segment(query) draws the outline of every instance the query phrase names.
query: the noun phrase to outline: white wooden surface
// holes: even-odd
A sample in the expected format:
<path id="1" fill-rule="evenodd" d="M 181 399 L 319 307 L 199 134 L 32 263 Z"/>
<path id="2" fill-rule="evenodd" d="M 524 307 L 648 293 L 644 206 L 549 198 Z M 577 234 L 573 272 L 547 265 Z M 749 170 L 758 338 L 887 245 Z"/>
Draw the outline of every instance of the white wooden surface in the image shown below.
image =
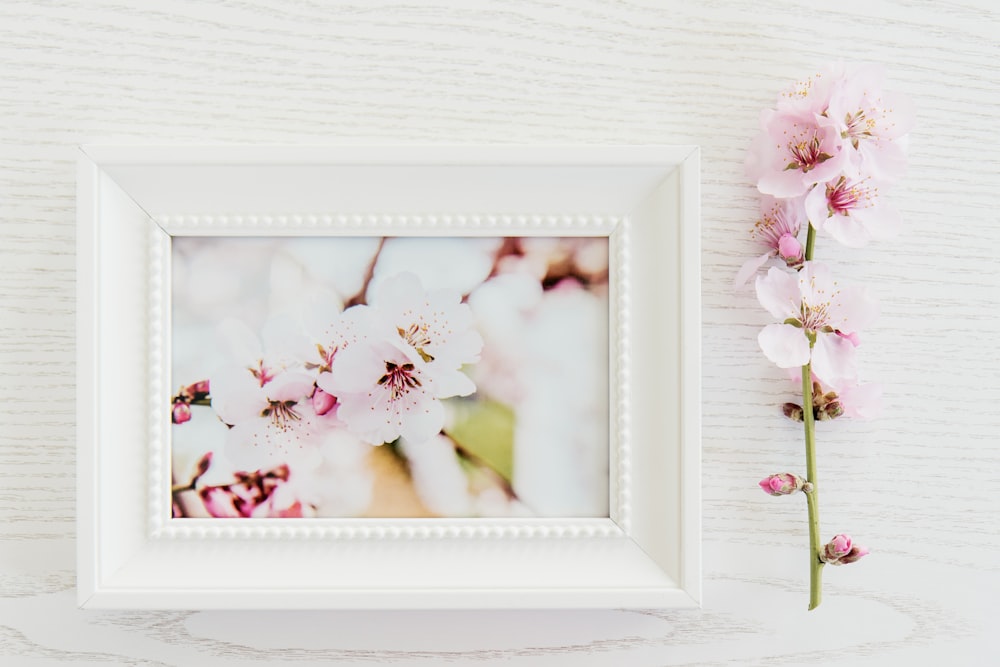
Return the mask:
<path id="1" fill-rule="evenodd" d="M 125 3 L 105 0 L 4 1 L 0 6 L 0 600 L 0 664 L 115 664 L 127 665 L 397 663 L 405 664 L 630 665 L 987 665 L 1000 656 L 1000 452 L 998 271 L 1000 187 L 1000 26 L 991 1 L 788 3 L 750 1 L 373 2 L 263 1 Z M 705 604 L 701 611 L 407 613 L 81 612 L 74 606 L 74 161 L 78 143 L 685 143 L 703 147 L 703 399 Z M 862 347 L 866 378 L 886 383 L 886 416 L 870 424 L 836 423 L 820 430 L 824 534 L 848 531 L 874 551 L 857 566 L 827 569 L 825 603 L 806 613 L 805 510 L 801 499 L 769 499 L 755 485 L 763 474 L 801 466 L 799 432 L 774 412 L 790 394 L 780 374 L 756 351 L 755 332 L 768 319 L 749 294 L 730 291 L 732 274 L 751 250 L 745 233 L 757 203 L 740 167 L 760 109 L 787 83 L 836 56 L 885 62 L 893 87 L 913 96 L 918 110 L 909 175 L 893 195 L 906 220 L 906 234 L 894 243 L 848 253 L 820 243 L 817 254 L 841 265 L 880 295 L 884 313 Z"/>

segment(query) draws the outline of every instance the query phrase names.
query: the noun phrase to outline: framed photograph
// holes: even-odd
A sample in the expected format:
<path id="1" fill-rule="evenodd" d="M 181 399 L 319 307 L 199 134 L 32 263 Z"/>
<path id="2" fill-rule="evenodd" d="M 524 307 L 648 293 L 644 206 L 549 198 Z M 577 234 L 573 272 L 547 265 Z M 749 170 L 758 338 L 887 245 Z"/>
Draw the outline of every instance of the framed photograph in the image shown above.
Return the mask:
<path id="1" fill-rule="evenodd" d="M 242 147 L 154 148 L 83 146 L 78 166 L 78 601 L 86 608 L 209 608 L 362 609 L 686 607 L 700 604 L 700 285 L 698 149 L 691 147 Z"/>

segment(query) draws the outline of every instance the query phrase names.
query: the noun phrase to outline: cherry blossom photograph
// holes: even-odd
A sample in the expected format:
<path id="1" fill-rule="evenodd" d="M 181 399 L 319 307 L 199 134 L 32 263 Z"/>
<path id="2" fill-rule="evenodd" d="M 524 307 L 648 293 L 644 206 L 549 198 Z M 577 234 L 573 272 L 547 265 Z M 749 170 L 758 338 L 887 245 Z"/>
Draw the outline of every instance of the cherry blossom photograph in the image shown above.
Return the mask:
<path id="1" fill-rule="evenodd" d="M 370 517 L 607 517 L 609 510 L 609 266 L 607 237 L 474 237 L 177 237 L 172 239 L 172 398 L 170 403 L 173 516 L 240 518 Z"/>

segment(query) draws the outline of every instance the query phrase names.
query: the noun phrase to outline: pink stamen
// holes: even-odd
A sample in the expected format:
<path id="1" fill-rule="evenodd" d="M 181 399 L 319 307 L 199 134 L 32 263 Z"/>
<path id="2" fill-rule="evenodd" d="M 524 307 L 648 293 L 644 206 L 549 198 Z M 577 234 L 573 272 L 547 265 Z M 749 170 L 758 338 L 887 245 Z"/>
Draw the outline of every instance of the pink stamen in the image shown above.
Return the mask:
<path id="1" fill-rule="evenodd" d="M 877 189 L 870 189 L 857 182 L 849 181 L 844 177 L 840 177 L 833 186 L 827 185 L 826 192 L 829 211 L 831 215 L 836 214 L 844 215 L 849 211 L 856 208 L 864 208 L 870 205 L 871 200 L 877 195 Z"/>
<path id="2" fill-rule="evenodd" d="M 408 363 L 398 365 L 392 362 L 386 361 L 386 374 L 381 377 L 378 381 L 379 386 L 387 386 L 390 392 L 390 400 L 395 401 L 411 389 L 422 386 L 420 380 L 416 377 L 414 364 Z"/>
<path id="3" fill-rule="evenodd" d="M 273 380 L 275 376 L 270 369 L 264 367 L 262 360 L 259 360 L 257 369 L 251 368 L 249 369 L 251 373 L 258 381 L 260 387 L 263 387 L 269 382 Z"/>

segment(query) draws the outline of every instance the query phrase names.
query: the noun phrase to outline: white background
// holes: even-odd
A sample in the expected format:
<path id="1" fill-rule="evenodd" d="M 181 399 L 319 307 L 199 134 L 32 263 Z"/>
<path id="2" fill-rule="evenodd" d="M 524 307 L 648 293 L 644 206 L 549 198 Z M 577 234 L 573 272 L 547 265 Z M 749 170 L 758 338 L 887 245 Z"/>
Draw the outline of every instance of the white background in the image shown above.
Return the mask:
<path id="1" fill-rule="evenodd" d="M 80 0 L 21 2 L 0 3 L 0 662 L 13 665 L 106 663 L 144 665 L 377 663 L 563 665 L 979 665 L 1000 655 L 999 389 L 998 245 L 1000 24 L 990 2 L 655 2 L 288 2 L 240 1 L 135 3 Z M 75 609 L 74 270 L 76 145 L 83 143 L 348 143 L 697 144 L 703 148 L 703 431 L 704 609 L 692 612 L 617 611 L 434 613 L 81 612 Z M 864 377 L 886 384 L 886 414 L 873 424 L 821 424 L 819 442 L 824 536 L 847 531 L 873 550 L 859 565 L 826 569 L 825 602 L 808 613 L 805 508 L 801 498 L 769 498 L 755 486 L 766 473 L 801 469 L 800 432 L 775 412 L 792 390 L 758 352 L 754 338 L 768 317 L 749 294 L 731 291 L 732 273 L 753 250 L 745 234 L 756 213 L 756 194 L 743 178 L 742 161 L 762 107 L 772 104 L 778 89 L 836 57 L 884 62 L 893 87 L 913 96 L 918 115 L 908 176 L 891 194 L 907 224 L 896 242 L 848 252 L 820 239 L 816 254 L 876 291 L 883 314 L 863 342 Z"/>

